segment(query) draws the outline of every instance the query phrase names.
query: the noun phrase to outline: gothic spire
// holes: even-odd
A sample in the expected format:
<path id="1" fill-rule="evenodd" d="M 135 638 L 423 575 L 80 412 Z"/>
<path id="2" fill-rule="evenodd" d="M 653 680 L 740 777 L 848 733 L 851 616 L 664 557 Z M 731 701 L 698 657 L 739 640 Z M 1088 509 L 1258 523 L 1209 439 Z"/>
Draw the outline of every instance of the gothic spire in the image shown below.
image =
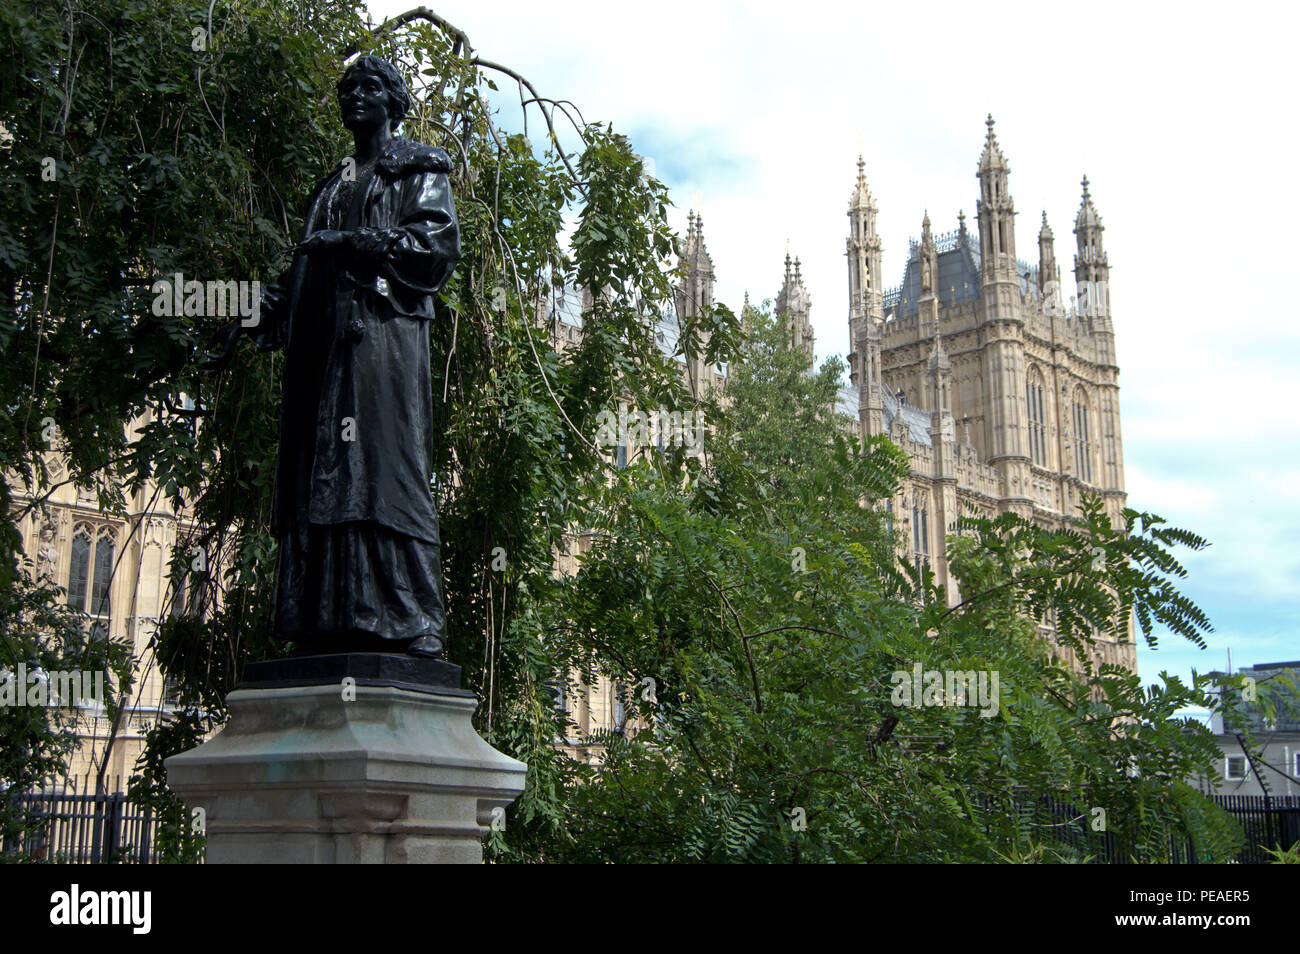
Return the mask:
<path id="1" fill-rule="evenodd" d="M 990 113 L 987 119 L 987 135 L 977 174 L 980 184 L 980 199 L 977 205 L 980 234 L 982 281 L 986 284 L 1019 282 L 1016 267 L 1014 221 L 1015 212 L 1008 185 L 1009 166 L 997 142 L 993 128 L 993 119 Z"/>
<path id="2" fill-rule="evenodd" d="M 1091 228 L 1102 229 L 1101 220 L 1091 198 L 1087 176 L 1082 177 L 1082 196 L 1081 205 L 1076 220 L 1076 233 L 1085 228 Z"/>
<path id="3" fill-rule="evenodd" d="M 1088 179 L 1084 176 L 1082 182 L 1082 198 L 1074 230 L 1077 242 L 1075 261 L 1078 306 L 1081 315 L 1094 319 L 1106 320 L 1109 313 L 1108 279 L 1109 267 L 1103 241 L 1104 226 L 1090 195 Z"/>
<path id="4" fill-rule="evenodd" d="M 938 294 L 938 259 L 936 247 L 933 237 L 930 218 L 927 210 L 924 216 L 922 226 L 922 235 L 919 256 L 919 260 L 921 275 L 921 287 L 920 291 L 922 298 Z"/>
<path id="5" fill-rule="evenodd" d="M 706 247 L 703 234 L 703 222 L 702 215 L 692 210 L 688 214 L 688 230 L 682 254 L 683 261 L 689 263 L 694 269 L 702 274 L 706 273 L 710 281 L 713 276 L 712 262 Z"/>
<path id="6" fill-rule="evenodd" d="M 785 322 L 789 342 L 792 346 L 804 348 L 811 356 L 814 348 L 813 331 L 810 321 L 810 297 L 802 281 L 799 259 L 795 258 L 791 268 L 791 256 L 787 253 L 785 264 L 785 279 L 783 285 L 776 298 L 775 307 L 776 314 Z"/>
<path id="7" fill-rule="evenodd" d="M 994 131 L 994 121 L 991 113 L 987 116 L 986 123 L 987 129 L 986 140 L 980 163 L 980 172 L 982 173 L 993 170 L 1002 170 L 1009 172 L 1009 167 L 997 141 Z"/>
<path id="8" fill-rule="evenodd" d="M 1059 269 L 1056 263 L 1054 249 L 1054 235 L 1049 225 L 1045 210 L 1042 215 L 1042 222 L 1038 239 L 1039 249 L 1038 291 L 1042 297 L 1046 298 L 1057 293 L 1059 286 Z"/>
<path id="9" fill-rule="evenodd" d="M 871 193 L 865 175 L 865 164 L 863 158 L 859 155 L 858 162 L 858 172 L 853 192 L 850 201 L 850 211 L 869 211 L 873 214 L 877 211 L 874 198 Z"/>

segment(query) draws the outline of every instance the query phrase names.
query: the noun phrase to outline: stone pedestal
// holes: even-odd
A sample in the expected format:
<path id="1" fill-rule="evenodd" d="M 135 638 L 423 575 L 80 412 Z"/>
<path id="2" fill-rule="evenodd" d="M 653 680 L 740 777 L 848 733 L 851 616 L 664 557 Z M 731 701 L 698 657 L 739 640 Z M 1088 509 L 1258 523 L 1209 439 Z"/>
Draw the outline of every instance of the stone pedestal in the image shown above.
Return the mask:
<path id="1" fill-rule="evenodd" d="M 523 789 L 527 766 L 494 750 L 477 734 L 470 720 L 477 704 L 471 694 L 458 689 L 459 669 L 440 662 L 379 653 L 275 661 L 249 666 L 245 681 L 227 697 L 230 720 L 211 741 L 166 760 L 168 786 L 192 809 L 204 809 L 209 863 L 481 863 L 481 836 Z"/>

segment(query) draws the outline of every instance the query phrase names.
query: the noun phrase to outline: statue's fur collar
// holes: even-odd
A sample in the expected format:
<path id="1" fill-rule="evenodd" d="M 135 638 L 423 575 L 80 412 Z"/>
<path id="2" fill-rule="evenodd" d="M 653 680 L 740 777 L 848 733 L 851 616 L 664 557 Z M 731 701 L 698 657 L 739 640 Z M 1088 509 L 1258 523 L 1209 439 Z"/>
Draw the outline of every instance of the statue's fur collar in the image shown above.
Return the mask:
<path id="1" fill-rule="evenodd" d="M 395 181 L 407 175 L 425 172 L 450 173 L 452 166 L 450 158 L 444 150 L 401 137 L 390 140 L 383 154 L 376 162 L 376 170 L 386 181 Z M 324 193 L 329 183 L 335 180 L 343 171 L 347 160 L 343 160 L 335 167 L 334 172 L 319 183 L 309 202 L 309 208 L 315 209 L 315 204 Z M 312 211 L 307 217 L 305 227 L 315 219 Z"/>
<path id="2" fill-rule="evenodd" d="M 409 174 L 423 172 L 450 173 L 452 166 L 450 158 L 446 152 L 439 148 L 419 143 L 404 137 L 398 137 L 391 139 L 383 154 L 377 161 L 376 170 L 388 179 L 397 179 Z"/>

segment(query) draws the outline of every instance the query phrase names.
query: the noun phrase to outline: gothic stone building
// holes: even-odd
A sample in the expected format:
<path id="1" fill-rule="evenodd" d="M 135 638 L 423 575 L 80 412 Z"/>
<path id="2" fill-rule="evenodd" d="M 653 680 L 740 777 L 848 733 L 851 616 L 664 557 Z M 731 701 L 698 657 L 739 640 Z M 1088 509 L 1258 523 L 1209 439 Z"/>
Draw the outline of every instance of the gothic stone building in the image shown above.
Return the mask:
<path id="1" fill-rule="evenodd" d="M 1061 526 L 1078 515 L 1081 493 L 1098 494 L 1117 526 L 1126 503 L 1115 347 L 1101 221 L 1084 178 L 1081 206 L 1076 218 L 1075 292 L 1065 304 L 1052 231 L 1042 215 L 1036 266 L 1021 261 L 1016 254 L 1015 209 L 1009 186 L 1010 167 L 997 142 L 991 117 L 977 172 L 979 191 L 974 231 L 959 212 L 957 230 L 936 236 L 925 213 L 919 242 L 912 239 L 900 286 L 886 290 L 882 278 L 882 240 L 877 230 L 877 204 L 867 184 L 861 159 L 849 204 L 847 249 L 851 384 L 841 390 L 840 409 L 864 438 L 883 433 L 906 452 L 912 468 L 899 493 L 887 505 L 908 559 L 929 565 L 955 604 L 959 596 L 947 566 L 945 539 L 961 515 L 993 516 L 1010 511 L 1047 526 Z M 812 353 L 811 301 L 796 262 L 787 257 L 784 283 L 774 303 L 792 343 Z M 1131 633 L 1126 643 L 1103 642 L 1096 661 L 1137 667 Z"/>
<path id="2" fill-rule="evenodd" d="M 997 142 L 991 117 L 977 173 L 979 192 L 974 233 L 959 212 L 957 231 L 935 236 L 926 213 L 919 242 L 911 241 L 901 286 L 886 290 L 881 281 L 881 240 L 876 227 L 877 206 L 866 181 L 861 162 L 849 205 L 848 265 L 851 386 L 843 394 L 844 408 L 856 418 L 862 436 L 886 434 L 909 455 L 912 472 L 890 507 L 911 559 L 928 563 L 955 600 L 943 542 L 960 515 L 1014 512 L 1046 526 L 1061 526 L 1078 514 L 1081 493 L 1099 494 L 1117 526 L 1126 503 L 1120 421 L 1118 375 L 1102 224 L 1084 178 L 1081 204 L 1075 222 L 1075 294 L 1065 306 L 1052 233 L 1043 214 L 1036 267 L 1017 259 L 1014 204 L 1009 187 L 1010 167 Z M 1097 661 L 1137 667 L 1132 638 L 1100 645 Z M 791 316 L 792 328 L 808 324 L 806 313 Z"/>
<path id="3" fill-rule="evenodd" d="M 919 241 L 911 240 L 901 285 L 886 291 L 882 279 L 882 241 L 876 227 L 877 206 L 867 184 L 861 159 L 848 210 L 850 384 L 841 390 L 838 408 L 862 438 L 883 433 L 906 452 L 912 468 L 889 506 L 906 558 L 931 568 L 955 605 L 960 596 L 947 566 L 945 540 L 961 514 L 991 517 L 1010 510 L 1045 526 L 1063 526 L 1078 515 L 1081 493 L 1098 494 L 1117 525 L 1126 503 L 1115 348 L 1102 224 L 1085 180 L 1076 224 L 1075 292 L 1066 303 L 1052 233 L 1044 214 L 1038 236 L 1038 262 L 1033 266 L 1017 258 L 1010 167 L 997 142 L 991 116 L 978 170 L 977 220 L 973 232 L 960 212 L 956 231 L 936 236 L 926 213 Z M 714 265 L 704 242 L 702 220 L 692 213 L 681 252 L 685 278 L 676 295 L 676 315 L 693 315 L 713 304 Z M 774 304 L 792 347 L 814 350 L 810 297 L 797 259 L 786 258 L 784 281 Z M 579 733 L 622 723 L 616 687 L 603 680 L 565 700 Z M 1131 626 L 1127 641 L 1100 640 L 1093 661 L 1137 668 Z M 561 343 L 579 339 L 581 305 L 550 309 L 553 332 Z M 727 369 L 683 364 L 683 374 L 697 396 L 710 386 L 725 390 Z M 659 343 L 667 355 L 675 349 L 676 322 L 670 314 L 658 326 Z M 561 573 L 577 566 L 571 554 L 559 556 Z"/>

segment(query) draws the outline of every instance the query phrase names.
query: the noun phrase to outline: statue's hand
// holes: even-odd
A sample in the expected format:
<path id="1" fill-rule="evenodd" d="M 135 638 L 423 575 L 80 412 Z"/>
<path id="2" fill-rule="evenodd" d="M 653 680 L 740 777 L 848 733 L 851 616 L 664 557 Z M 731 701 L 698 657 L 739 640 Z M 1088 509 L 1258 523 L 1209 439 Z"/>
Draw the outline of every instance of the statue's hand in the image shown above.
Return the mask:
<path id="1" fill-rule="evenodd" d="M 395 246 L 399 244 L 403 236 L 399 230 L 362 227 L 351 230 L 344 234 L 345 241 L 352 252 L 371 267 L 377 267 L 390 257 Z"/>
<path id="2" fill-rule="evenodd" d="M 210 340 L 204 352 L 206 357 L 199 364 L 199 369 L 207 371 L 218 371 L 228 365 L 234 354 L 238 339 L 243 330 L 241 322 L 236 321 L 228 324 L 219 329 Z"/>
<path id="3" fill-rule="evenodd" d="M 317 231 L 298 244 L 297 250 L 310 254 L 330 254 L 338 252 L 346 247 L 346 236 L 342 231 L 325 229 Z"/>

